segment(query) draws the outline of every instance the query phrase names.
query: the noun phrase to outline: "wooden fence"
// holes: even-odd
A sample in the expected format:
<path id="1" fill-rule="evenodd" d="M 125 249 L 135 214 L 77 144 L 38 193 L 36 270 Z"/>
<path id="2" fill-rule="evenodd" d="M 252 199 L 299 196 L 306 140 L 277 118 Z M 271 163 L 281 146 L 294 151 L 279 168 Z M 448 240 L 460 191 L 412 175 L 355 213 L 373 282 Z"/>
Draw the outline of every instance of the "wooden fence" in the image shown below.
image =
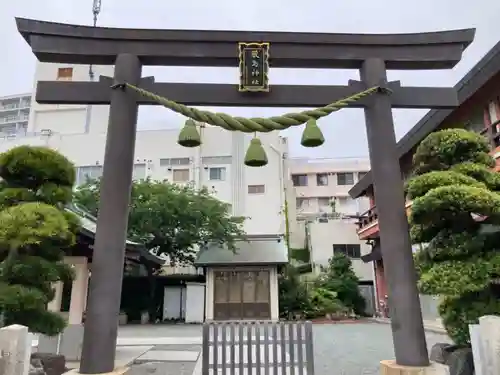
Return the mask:
<path id="1" fill-rule="evenodd" d="M 213 322 L 205 323 L 203 327 L 202 375 L 314 375 L 312 324 L 308 322 L 232 321 L 225 322 Z"/>

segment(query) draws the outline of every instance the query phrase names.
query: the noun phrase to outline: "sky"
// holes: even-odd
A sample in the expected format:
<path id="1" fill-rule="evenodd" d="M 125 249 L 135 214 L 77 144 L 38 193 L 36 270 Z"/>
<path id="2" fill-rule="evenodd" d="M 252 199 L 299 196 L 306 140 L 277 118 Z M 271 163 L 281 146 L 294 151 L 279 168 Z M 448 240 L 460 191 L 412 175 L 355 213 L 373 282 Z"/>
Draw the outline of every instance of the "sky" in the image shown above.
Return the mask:
<path id="1" fill-rule="evenodd" d="M 98 26 L 133 28 L 274 31 L 350 33 L 405 33 L 437 31 L 467 28 L 476 28 L 475 42 L 465 51 L 462 61 L 452 70 L 406 72 L 389 70 L 388 80 L 400 80 L 405 86 L 452 86 L 478 62 L 500 39 L 498 24 L 500 17 L 500 0 L 423 0 L 416 1 L 386 0 L 365 0 L 351 1 L 317 0 L 300 1 L 296 0 L 187 0 L 181 1 L 169 0 L 103 0 Z M 0 96 L 28 92 L 32 90 L 36 61 L 28 45 L 17 32 L 14 17 L 20 17 L 67 23 L 88 25 L 92 23 L 92 0 L 18 0 L 0 2 L 0 44 L 4 52 L 0 60 Z M 300 146 L 301 129 L 293 128 L 282 133 L 289 138 L 290 156 L 324 158 L 359 157 L 368 155 L 363 111 L 359 109 L 345 109 L 319 121 L 326 138 L 325 145 L 314 149 L 306 149 Z M 157 82 L 225 83 L 238 83 L 238 68 L 144 67 L 143 76 L 154 75 Z M 350 70 L 273 69 L 270 73 L 270 84 L 344 85 L 350 79 L 359 79 L 359 72 Z M 182 118 L 161 107 L 141 107 L 139 114 L 139 130 L 180 127 L 183 123 Z M 401 138 L 425 114 L 427 110 L 401 110 L 394 110 L 396 138 Z M 282 113 L 291 109 L 269 108 L 228 108 L 210 108 L 234 115 L 265 117 Z"/>

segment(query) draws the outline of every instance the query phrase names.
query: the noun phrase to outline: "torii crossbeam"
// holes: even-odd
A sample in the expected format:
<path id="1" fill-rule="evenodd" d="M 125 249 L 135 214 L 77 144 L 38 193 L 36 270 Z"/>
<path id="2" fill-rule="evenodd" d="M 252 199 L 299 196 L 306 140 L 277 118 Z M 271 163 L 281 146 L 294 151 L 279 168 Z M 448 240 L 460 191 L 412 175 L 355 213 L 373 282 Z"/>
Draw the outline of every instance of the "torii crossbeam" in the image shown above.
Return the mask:
<path id="1" fill-rule="evenodd" d="M 128 212 L 130 196 L 138 105 L 154 103 L 128 90 L 110 90 L 110 84 L 127 82 L 178 102 L 191 105 L 224 106 L 314 107 L 328 104 L 362 89 L 377 86 L 391 89 L 392 95 L 380 92 L 356 103 L 365 113 L 369 149 L 379 220 L 381 244 L 388 282 L 393 336 L 396 360 L 399 365 L 424 366 L 429 364 L 407 222 L 404 194 L 393 123 L 392 108 L 454 108 L 458 103 L 455 90 L 451 88 L 400 87 L 399 82 L 387 82 L 386 69 L 413 70 L 450 69 L 460 61 L 464 49 L 474 40 L 474 29 L 427 33 L 372 35 L 271 32 L 156 30 L 100 28 L 55 23 L 17 18 L 17 27 L 40 62 L 115 65 L 114 80 L 102 76 L 98 82 L 38 82 L 36 102 L 56 104 L 110 104 L 110 109 L 98 221 L 80 372 L 90 374 L 105 373 L 113 370 L 114 362 Z M 270 93 L 239 93 L 236 85 L 173 83 L 155 83 L 151 77 L 141 78 L 142 65 L 238 67 L 238 42 L 269 42 L 271 46 L 270 66 L 278 68 L 358 69 L 361 74 L 361 82 L 352 81 L 346 86 L 307 86 L 285 85 L 272 86 Z"/>

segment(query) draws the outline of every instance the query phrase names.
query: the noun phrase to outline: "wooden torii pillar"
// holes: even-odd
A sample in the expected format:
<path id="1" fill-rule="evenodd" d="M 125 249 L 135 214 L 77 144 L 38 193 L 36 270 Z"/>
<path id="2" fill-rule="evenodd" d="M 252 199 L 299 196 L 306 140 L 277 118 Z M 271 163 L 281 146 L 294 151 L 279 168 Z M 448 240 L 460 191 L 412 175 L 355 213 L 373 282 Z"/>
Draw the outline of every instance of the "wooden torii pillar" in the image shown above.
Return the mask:
<path id="1" fill-rule="evenodd" d="M 17 27 L 40 62 L 54 63 L 115 65 L 114 80 L 102 76 L 98 82 L 38 82 L 36 101 L 42 104 L 77 104 L 110 105 L 110 110 L 93 265 L 80 372 L 90 374 L 104 373 L 113 371 L 122 278 L 124 250 L 131 185 L 138 105 L 156 104 L 128 90 L 110 90 L 110 84 L 128 82 L 183 104 L 205 106 L 264 107 L 320 107 L 369 87 L 379 86 L 391 89 L 390 95 L 384 90 L 354 104 L 365 111 L 369 150 L 378 212 L 381 244 L 388 282 L 393 338 L 397 364 L 407 366 L 425 366 L 429 364 L 405 208 L 405 200 L 394 131 L 392 108 L 422 108 L 449 109 L 459 105 L 454 88 L 401 87 L 399 82 L 387 82 L 386 69 L 406 70 L 449 69 L 459 62 L 466 47 L 474 40 L 474 29 L 428 33 L 372 35 L 273 32 L 151 30 L 100 28 L 62 24 L 17 18 Z M 236 84 L 155 83 L 151 77 L 141 78 L 142 65 L 237 67 L 238 63 L 238 42 L 270 42 L 270 67 L 280 68 L 357 69 L 361 74 L 361 82 L 352 81 L 346 86 L 313 86 L 273 85 L 269 93 L 240 93 Z"/>

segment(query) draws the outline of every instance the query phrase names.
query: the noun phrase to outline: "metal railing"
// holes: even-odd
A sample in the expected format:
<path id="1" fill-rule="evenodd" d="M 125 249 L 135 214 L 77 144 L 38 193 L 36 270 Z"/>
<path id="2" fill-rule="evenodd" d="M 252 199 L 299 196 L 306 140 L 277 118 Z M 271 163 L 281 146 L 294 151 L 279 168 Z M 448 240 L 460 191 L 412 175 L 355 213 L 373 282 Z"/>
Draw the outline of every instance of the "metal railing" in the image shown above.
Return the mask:
<path id="1" fill-rule="evenodd" d="M 489 126 L 482 130 L 479 134 L 487 138 L 490 144 L 492 150 L 493 150 L 500 146 L 500 120 L 497 120 Z M 377 209 L 375 205 L 365 212 L 361 214 L 358 220 L 358 229 L 360 230 L 364 228 L 377 221 L 378 221 Z"/>
<path id="2" fill-rule="evenodd" d="M 377 208 L 375 205 L 365 212 L 361 214 L 357 223 L 359 231 L 360 230 L 368 226 L 377 221 L 378 221 L 378 217 Z"/>
<path id="3" fill-rule="evenodd" d="M 493 151 L 496 147 L 500 146 L 500 120 L 497 120 L 489 126 L 487 127 L 479 133 L 487 138 L 489 142 L 492 149 Z"/>

